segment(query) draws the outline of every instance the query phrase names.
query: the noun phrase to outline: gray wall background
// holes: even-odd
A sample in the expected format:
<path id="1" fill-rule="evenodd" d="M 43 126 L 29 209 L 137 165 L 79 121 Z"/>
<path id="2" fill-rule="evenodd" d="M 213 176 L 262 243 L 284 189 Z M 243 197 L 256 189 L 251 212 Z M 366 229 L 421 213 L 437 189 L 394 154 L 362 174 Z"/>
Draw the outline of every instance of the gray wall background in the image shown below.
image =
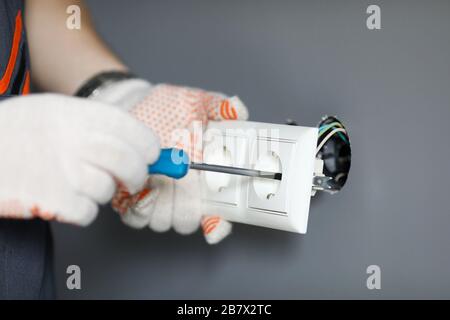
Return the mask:
<path id="1" fill-rule="evenodd" d="M 174 233 L 156 234 L 148 230 L 135 231 L 124 226 L 110 209 L 105 207 L 94 224 L 84 229 L 54 224 L 58 289 L 60 298 L 405 298 L 450 298 L 450 250 L 449 168 L 450 148 L 448 125 L 450 118 L 450 1 L 360 1 L 224 1 L 138 1 L 93 0 L 88 2 L 100 33 L 133 70 L 151 81 L 184 84 L 239 95 L 251 110 L 251 120 L 282 123 L 288 117 L 296 119 L 300 124 L 314 126 L 323 114 L 337 114 L 346 122 L 352 139 L 353 163 L 347 187 L 337 196 L 324 195 L 312 201 L 308 232 L 306 236 L 235 224 L 233 236 L 213 248 L 205 244 L 200 233 L 185 238 Z M 65 270 L 68 264 L 80 264 L 82 271 L 82 291 L 65 290 Z M 382 31 L 368 31 L 365 25 L 368 4 L 379 4 L 382 11 Z M 366 289 L 366 266 L 376 264 L 382 268 L 382 290 Z"/>

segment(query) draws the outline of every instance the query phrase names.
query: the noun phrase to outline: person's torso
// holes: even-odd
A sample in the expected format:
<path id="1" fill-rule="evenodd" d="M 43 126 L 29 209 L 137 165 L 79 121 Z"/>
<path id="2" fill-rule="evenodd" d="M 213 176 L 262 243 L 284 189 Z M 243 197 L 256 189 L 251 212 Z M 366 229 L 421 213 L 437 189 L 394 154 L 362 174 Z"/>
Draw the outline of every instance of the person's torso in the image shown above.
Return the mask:
<path id="1" fill-rule="evenodd" d="M 39 219 L 29 220 L 13 220 L 0 218 L 0 299 L 37 299 L 54 298 L 52 262 L 52 243 L 50 230 L 48 222 Z M 24 8 L 22 0 L 0 0 L 0 101 L 16 95 L 27 94 L 29 90 L 29 58 L 23 16 Z"/>
<path id="2" fill-rule="evenodd" d="M 0 96 L 17 95 L 29 93 L 30 78 L 29 69 L 29 59 L 25 28 L 23 19 L 24 5 L 24 1 L 20 0 L 0 0 Z"/>

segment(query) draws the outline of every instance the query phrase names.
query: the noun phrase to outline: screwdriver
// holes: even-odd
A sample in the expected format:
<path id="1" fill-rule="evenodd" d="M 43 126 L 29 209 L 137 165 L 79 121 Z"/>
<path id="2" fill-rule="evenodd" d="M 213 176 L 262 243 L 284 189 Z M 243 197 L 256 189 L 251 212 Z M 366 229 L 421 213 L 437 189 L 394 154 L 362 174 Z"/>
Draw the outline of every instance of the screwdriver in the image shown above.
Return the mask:
<path id="1" fill-rule="evenodd" d="M 187 174 L 189 169 L 214 172 L 253 177 L 263 178 L 268 179 L 281 180 L 283 174 L 276 172 L 271 172 L 258 170 L 227 166 L 211 164 L 190 162 L 187 154 L 183 150 L 172 148 L 165 149 L 162 149 L 158 160 L 154 163 L 148 166 L 148 174 L 161 174 L 175 179 L 179 179 L 183 177 Z"/>

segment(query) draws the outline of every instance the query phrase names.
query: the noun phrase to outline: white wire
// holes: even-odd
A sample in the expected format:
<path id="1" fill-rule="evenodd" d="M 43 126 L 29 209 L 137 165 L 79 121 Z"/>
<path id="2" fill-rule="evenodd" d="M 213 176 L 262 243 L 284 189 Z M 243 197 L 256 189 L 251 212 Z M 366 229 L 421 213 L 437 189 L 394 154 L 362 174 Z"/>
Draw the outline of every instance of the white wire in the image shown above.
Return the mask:
<path id="1" fill-rule="evenodd" d="M 337 174 L 334 180 L 336 181 L 340 181 L 339 180 L 347 175 L 346 173 L 341 173 Z"/>
<path id="2" fill-rule="evenodd" d="M 335 134 L 339 132 L 342 132 L 346 134 L 346 130 L 342 128 L 336 128 L 330 132 L 322 141 L 317 148 L 316 155 L 317 155 L 327 141 Z"/>

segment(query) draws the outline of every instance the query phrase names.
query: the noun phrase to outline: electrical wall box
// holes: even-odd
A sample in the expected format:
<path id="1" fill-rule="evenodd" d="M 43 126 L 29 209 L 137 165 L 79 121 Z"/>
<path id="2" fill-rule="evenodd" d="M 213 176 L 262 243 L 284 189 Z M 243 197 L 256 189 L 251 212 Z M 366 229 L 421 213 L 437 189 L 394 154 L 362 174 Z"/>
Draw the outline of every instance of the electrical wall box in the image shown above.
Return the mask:
<path id="1" fill-rule="evenodd" d="M 217 214 L 230 221 L 243 223 L 300 233 L 306 233 L 310 203 L 312 194 L 312 185 L 316 162 L 316 151 L 318 135 L 318 128 L 308 127 L 241 121 L 210 122 L 204 137 L 204 150 L 203 159 L 205 163 L 261 170 L 272 172 L 280 172 L 282 176 L 281 180 L 249 177 L 213 172 L 202 172 L 202 177 L 207 187 L 205 201 L 208 213 Z"/>

